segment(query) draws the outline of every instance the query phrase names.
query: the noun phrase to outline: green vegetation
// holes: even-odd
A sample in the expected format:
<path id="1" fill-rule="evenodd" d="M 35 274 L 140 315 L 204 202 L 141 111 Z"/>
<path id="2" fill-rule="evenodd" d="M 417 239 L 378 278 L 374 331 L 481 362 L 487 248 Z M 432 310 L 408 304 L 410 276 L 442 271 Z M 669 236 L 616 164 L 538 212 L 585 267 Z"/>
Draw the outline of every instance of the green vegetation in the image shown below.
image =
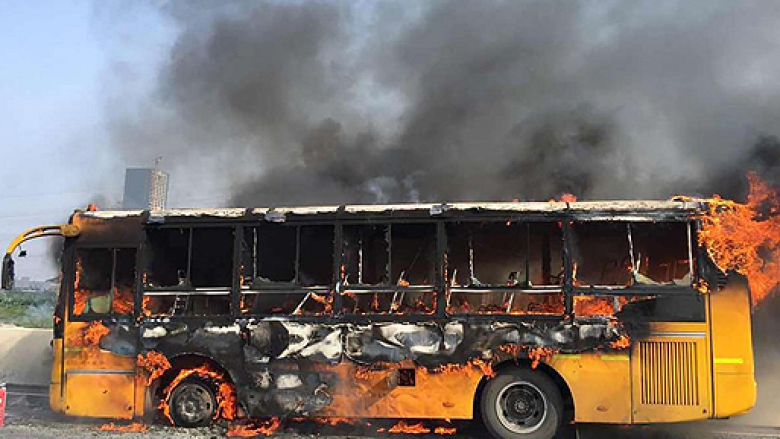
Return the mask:
<path id="1" fill-rule="evenodd" d="M 52 326 L 52 316 L 56 300 L 56 293 L 52 291 L 25 291 L 13 290 L 11 291 L 0 291 L 0 324 L 12 324 L 18 326 L 34 328 L 48 328 Z"/>

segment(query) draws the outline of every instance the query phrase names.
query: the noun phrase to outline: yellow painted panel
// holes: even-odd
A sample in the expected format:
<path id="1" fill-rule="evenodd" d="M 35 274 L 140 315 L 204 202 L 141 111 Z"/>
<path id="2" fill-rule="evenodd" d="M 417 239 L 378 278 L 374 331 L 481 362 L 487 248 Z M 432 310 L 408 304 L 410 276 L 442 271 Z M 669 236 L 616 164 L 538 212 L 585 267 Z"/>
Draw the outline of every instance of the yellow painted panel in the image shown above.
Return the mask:
<path id="1" fill-rule="evenodd" d="M 747 412 L 755 406 L 755 398 L 749 395 L 756 395 L 756 383 L 752 374 L 744 374 L 734 375 L 717 373 L 716 378 L 719 386 L 723 389 L 731 389 L 738 396 L 734 398 L 720 397 L 716 400 L 718 412 L 716 416 L 720 417 L 727 413 L 729 416 L 742 414 Z"/>
<path id="2" fill-rule="evenodd" d="M 757 394 L 754 373 L 754 364 L 751 329 L 751 312 L 746 281 L 733 277 L 725 289 L 709 295 L 714 375 L 714 417 L 722 418 L 746 412 L 755 405 Z"/>
<path id="3" fill-rule="evenodd" d="M 574 401 L 576 422 L 621 423 L 631 423 L 631 400 L 630 361 L 628 352 L 606 353 L 599 353 L 594 352 L 574 355 L 555 355 L 549 363 L 563 378 L 570 388 Z"/>
<path id="4" fill-rule="evenodd" d="M 51 376 L 51 380 L 49 388 L 49 398 L 51 410 L 57 413 L 64 413 L 64 404 L 62 388 L 63 379 L 62 374 L 63 359 L 62 352 L 63 341 L 60 337 L 53 339 L 53 356 Z"/>
<path id="5" fill-rule="evenodd" d="M 333 391 L 333 402 L 319 415 L 345 417 L 397 418 L 464 419 L 473 419 L 473 399 L 478 385 L 483 375 L 478 369 L 469 367 L 438 373 L 428 373 L 421 369 L 416 369 L 415 386 L 397 386 L 397 370 L 374 371 L 367 373 L 355 372 L 359 369 L 352 365 L 343 364 L 335 368 L 342 377 L 339 387 Z"/>
<path id="6" fill-rule="evenodd" d="M 145 377 L 136 375 L 136 382 L 134 396 L 134 414 L 136 418 L 141 418 L 149 411 L 147 405 L 152 404 L 151 397 L 148 386 L 146 386 L 146 381 Z"/>
<path id="7" fill-rule="evenodd" d="M 105 350 L 100 349 L 99 345 L 87 342 L 84 335 L 91 323 L 66 321 L 62 359 L 64 363 L 64 401 L 60 401 L 60 409 L 69 415 L 103 418 L 132 419 L 135 413 L 135 398 L 136 362 L 134 357 L 122 357 Z"/>
<path id="8" fill-rule="evenodd" d="M 66 401 L 65 414 L 79 416 L 124 419 L 132 419 L 134 414 L 133 406 L 134 400 L 135 378 L 134 374 L 80 374 L 66 373 L 65 388 Z"/>

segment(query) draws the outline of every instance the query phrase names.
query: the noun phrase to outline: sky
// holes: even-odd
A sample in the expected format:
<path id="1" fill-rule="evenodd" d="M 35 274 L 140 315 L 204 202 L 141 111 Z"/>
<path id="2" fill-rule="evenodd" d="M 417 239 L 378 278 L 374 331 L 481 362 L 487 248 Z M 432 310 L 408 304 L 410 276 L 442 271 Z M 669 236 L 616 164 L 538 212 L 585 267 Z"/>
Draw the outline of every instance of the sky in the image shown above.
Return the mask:
<path id="1" fill-rule="evenodd" d="M 385 0 L 111 1 L 66 0 L 57 2 L 6 0 L 0 8 L 0 158 L 0 243 L 4 244 L 29 227 L 66 221 L 72 211 L 94 201 L 101 209 L 120 205 L 125 167 L 152 167 L 157 156 L 171 176 L 169 206 L 184 207 L 481 200 L 547 199 L 568 191 L 589 199 L 666 198 L 678 192 L 707 196 L 714 192 L 738 194 L 746 171 L 754 169 L 780 186 L 780 7 L 776 0 L 727 1 L 625 0 L 437 0 L 414 2 Z M 39 279 L 56 274 L 46 243 L 29 243 L 27 260 L 17 263 L 18 275 Z"/>
<path id="2" fill-rule="evenodd" d="M 164 24 L 150 16 L 144 30 L 149 32 L 130 42 L 128 29 L 117 29 L 115 34 L 101 25 L 101 12 L 92 2 L 69 0 L 56 2 L 9 0 L 0 5 L 0 51 L 4 60 L 0 73 L 0 198 L 0 242 L 5 246 L 19 233 L 30 227 L 63 222 L 75 208 L 84 207 L 98 192 L 114 202 L 121 200 L 123 180 L 122 165 L 108 147 L 104 121 L 106 104 L 103 93 L 117 77 L 120 61 L 132 62 L 137 72 L 152 72 L 160 57 L 154 45 L 154 38 L 165 38 Z M 28 244 L 29 258 L 17 264 L 18 276 L 30 276 L 38 279 L 55 273 L 49 266 L 48 244 L 39 241 Z M 118 57 L 116 51 L 131 47 L 129 52 Z"/>

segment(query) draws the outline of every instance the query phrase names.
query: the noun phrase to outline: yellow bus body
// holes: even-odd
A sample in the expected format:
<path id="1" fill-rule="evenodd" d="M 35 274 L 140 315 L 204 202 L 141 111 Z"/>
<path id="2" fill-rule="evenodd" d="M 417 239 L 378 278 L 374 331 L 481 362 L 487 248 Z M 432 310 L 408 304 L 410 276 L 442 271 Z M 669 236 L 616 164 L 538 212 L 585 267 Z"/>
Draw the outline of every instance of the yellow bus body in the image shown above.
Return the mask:
<path id="1" fill-rule="evenodd" d="M 555 355 L 545 363 L 565 381 L 573 399 L 575 421 L 581 423 L 635 424 L 725 418 L 747 412 L 757 402 L 750 325 L 750 305 L 745 282 L 734 281 L 727 288 L 706 297 L 708 323 L 653 323 L 647 337 L 633 342 L 628 350 Z M 390 387 L 381 372 L 366 380 L 348 379 L 334 393 L 334 401 L 322 415 L 342 417 L 388 418 L 472 419 L 477 388 L 485 375 L 479 369 L 471 368 L 454 373 L 419 375 L 414 387 Z M 54 341 L 54 363 L 51 387 L 51 406 L 54 411 L 79 416 L 126 419 L 143 417 L 151 405 L 149 393 L 136 376 L 134 359 L 121 357 L 102 350 L 98 356 L 83 357 L 81 348 L 63 346 L 63 339 Z M 342 364 L 333 368 L 341 377 L 355 377 L 356 365 Z M 65 339 L 84 329 L 85 322 L 67 322 Z M 370 395 L 366 398 L 355 398 L 355 394 Z"/>
<path id="2" fill-rule="evenodd" d="M 574 422 L 632 424 L 687 421 L 729 417 L 749 411 L 756 402 L 756 389 L 751 331 L 751 303 L 746 279 L 730 275 L 727 285 L 705 294 L 705 318 L 703 322 L 655 322 L 647 324 L 647 332 L 631 340 L 631 346 L 625 349 L 606 349 L 577 353 L 555 354 L 544 360 L 544 367 L 563 385 L 562 392 L 570 395 L 574 410 Z M 63 318 L 64 336 L 53 341 L 54 363 L 51 376 L 50 400 L 53 411 L 69 415 L 102 418 L 130 419 L 148 416 L 156 410 L 152 393 L 137 370 L 135 357 L 117 355 L 96 346 L 86 348 L 78 344 L 89 323 L 69 321 L 67 309 Z M 474 416 L 480 385 L 487 378 L 483 369 L 468 367 L 443 373 L 428 373 L 418 368 L 414 386 L 400 386 L 393 382 L 392 371 L 360 374 L 356 364 L 341 363 L 335 366 L 320 365 L 343 378 L 331 391 L 332 401 L 322 412 L 325 417 L 470 419 Z"/>

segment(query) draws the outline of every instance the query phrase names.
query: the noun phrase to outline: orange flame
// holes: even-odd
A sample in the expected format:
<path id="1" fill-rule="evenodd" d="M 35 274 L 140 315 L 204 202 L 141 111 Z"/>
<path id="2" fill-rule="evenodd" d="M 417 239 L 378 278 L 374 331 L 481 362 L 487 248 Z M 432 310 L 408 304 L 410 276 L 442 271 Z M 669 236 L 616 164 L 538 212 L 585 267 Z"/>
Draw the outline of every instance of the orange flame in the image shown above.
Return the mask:
<path id="1" fill-rule="evenodd" d="M 281 421 L 277 418 L 273 418 L 267 421 L 261 421 L 253 420 L 251 424 L 232 425 L 227 432 L 227 437 L 253 437 L 261 435 L 269 436 L 275 433 L 281 426 Z"/>
<path id="2" fill-rule="evenodd" d="M 117 432 L 143 432 L 147 431 L 147 426 L 143 424 L 137 422 L 132 424 L 124 425 L 120 425 L 112 423 L 109 423 L 101 425 L 98 430 L 100 431 Z"/>
<path id="3" fill-rule="evenodd" d="M 74 304 L 73 315 L 82 315 L 86 309 L 86 305 L 87 297 L 85 292 L 81 290 L 81 276 L 83 268 L 80 260 L 76 260 L 76 265 L 74 287 Z"/>
<path id="4" fill-rule="evenodd" d="M 426 428 L 422 423 L 412 424 L 408 424 L 402 420 L 389 429 L 386 430 L 383 428 L 376 430 L 380 433 L 387 432 L 396 434 L 400 433 L 409 434 L 427 434 L 431 432 L 430 428 Z"/>
<path id="5" fill-rule="evenodd" d="M 142 300 L 142 314 L 148 317 L 152 315 L 152 313 L 150 309 L 151 301 L 151 297 L 149 296 L 144 296 Z"/>
<path id="6" fill-rule="evenodd" d="M 722 270 L 732 270 L 747 276 L 754 304 L 757 304 L 774 292 L 780 282 L 780 223 L 780 201 L 777 192 L 753 173 L 748 173 L 750 192 L 746 204 L 722 199 L 716 196 L 709 201 L 709 214 L 702 218 L 702 229 L 699 235 L 699 242 L 706 248 L 711 259 Z"/>
<path id="7" fill-rule="evenodd" d="M 556 351 L 550 348 L 542 347 L 538 347 L 534 348 L 530 348 L 528 351 L 528 355 L 532 362 L 531 365 L 532 369 L 537 368 L 540 362 L 543 361 L 548 362 L 553 355 L 555 355 Z"/>
<path id="8" fill-rule="evenodd" d="M 631 340 L 629 336 L 624 334 L 621 334 L 618 339 L 618 340 L 615 341 L 610 343 L 611 348 L 620 350 L 629 348 L 631 345 Z"/>
<path id="9" fill-rule="evenodd" d="M 507 354 L 508 354 L 514 358 L 520 358 L 524 352 L 531 361 L 531 366 L 533 369 L 537 368 L 540 362 L 548 362 L 558 351 L 558 350 L 550 348 L 538 346 L 539 347 L 512 344 L 499 345 L 498 350 Z"/>
<path id="10" fill-rule="evenodd" d="M 549 199 L 549 202 L 553 203 L 554 202 L 577 202 L 577 198 L 573 193 L 563 192 L 557 200 L 553 198 Z"/>
<path id="11" fill-rule="evenodd" d="M 321 425 L 335 426 L 342 425 L 355 425 L 356 421 L 352 419 L 340 417 L 329 417 L 325 418 L 320 417 L 316 418 L 313 418 L 315 422 Z"/>
<path id="12" fill-rule="evenodd" d="M 149 386 L 158 378 L 163 375 L 165 371 L 171 368 L 171 365 L 167 358 L 161 353 L 154 351 L 149 351 L 146 355 L 138 354 L 136 362 L 139 374 L 143 380 L 144 386 Z"/>
<path id="13" fill-rule="evenodd" d="M 490 378 L 494 378 L 497 374 L 493 368 L 491 363 L 482 360 L 477 358 L 471 360 L 470 364 L 472 368 L 479 369 L 482 374 Z"/>
<path id="14" fill-rule="evenodd" d="M 113 312 L 116 314 L 124 314 L 122 315 L 132 314 L 134 309 L 134 293 L 132 289 L 116 287 L 115 286 L 113 299 L 112 303 L 113 307 Z"/>
<path id="15" fill-rule="evenodd" d="M 621 308 L 624 304 L 628 302 L 628 298 L 624 297 L 617 297 L 618 301 L 617 308 L 615 306 L 615 297 L 603 296 L 574 296 L 574 313 L 578 316 L 611 316 Z"/>
<path id="16" fill-rule="evenodd" d="M 434 429 L 434 433 L 440 435 L 453 435 L 457 432 L 457 428 L 453 427 L 443 427 L 439 426 L 441 427 L 437 427 Z"/>
<path id="17" fill-rule="evenodd" d="M 81 330 L 81 337 L 73 338 L 71 342 L 71 346 L 76 347 L 97 347 L 102 337 L 110 333 L 110 329 L 101 322 L 99 321 L 94 321 Z"/>

